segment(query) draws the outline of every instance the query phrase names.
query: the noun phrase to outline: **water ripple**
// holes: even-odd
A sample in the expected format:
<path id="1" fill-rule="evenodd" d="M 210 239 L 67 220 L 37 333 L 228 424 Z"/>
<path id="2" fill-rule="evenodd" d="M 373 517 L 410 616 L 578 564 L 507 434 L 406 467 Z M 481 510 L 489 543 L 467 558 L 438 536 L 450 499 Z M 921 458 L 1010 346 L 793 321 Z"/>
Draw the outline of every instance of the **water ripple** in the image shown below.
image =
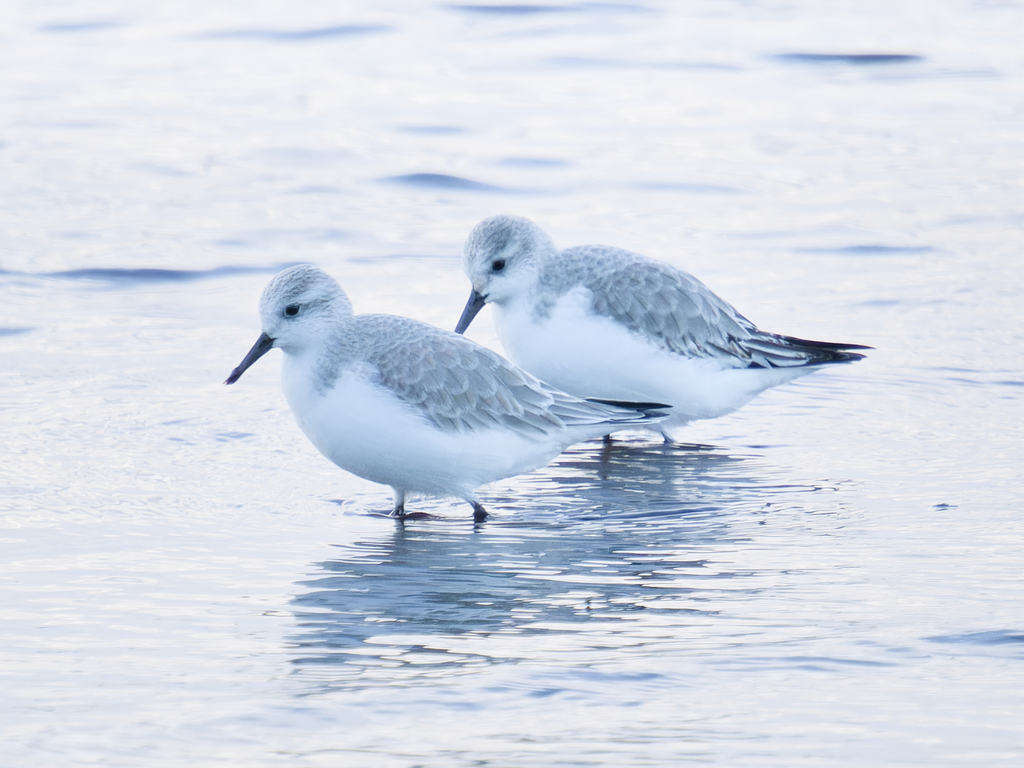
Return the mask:
<path id="1" fill-rule="evenodd" d="M 934 253 L 937 249 L 931 246 L 899 246 L 879 244 L 860 244 L 830 248 L 826 247 L 818 248 L 799 248 L 794 250 L 803 253 L 825 253 L 856 256 L 911 255 L 930 253 Z"/>
<path id="2" fill-rule="evenodd" d="M 274 273 L 294 264 L 286 263 L 263 267 L 223 266 L 204 270 L 184 270 L 161 268 L 87 268 L 67 270 L 45 273 L 38 276 L 72 280 L 99 281 L 114 283 L 183 282 L 237 275 L 267 273 Z"/>
<path id="3" fill-rule="evenodd" d="M 862 54 L 789 52 L 791 53 L 774 54 L 768 58 L 785 63 L 824 65 L 837 65 L 870 66 L 915 63 L 924 61 L 925 57 L 914 54 Z"/>
<path id="4" fill-rule="evenodd" d="M 467 13 L 491 16 L 530 16 L 553 13 L 604 12 L 650 12 L 650 9 L 641 5 L 624 3 L 576 3 L 562 5 L 516 4 L 491 5 L 471 4 L 452 4 L 447 8 Z"/>
<path id="5" fill-rule="evenodd" d="M 937 643 L 990 646 L 1012 644 L 1019 644 L 1024 645 L 1024 631 L 1018 630 L 994 630 L 960 634 L 933 636 L 924 639 Z"/>
<path id="6" fill-rule="evenodd" d="M 37 28 L 37 31 L 51 33 L 72 33 L 100 31 L 122 27 L 124 24 L 120 22 L 104 21 L 85 21 L 81 22 L 60 22 L 43 25 Z"/>
<path id="7" fill-rule="evenodd" d="M 416 173 L 382 178 L 381 181 L 400 184 L 415 188 L 454 191 L 501 192 L 510 191 L 500 187 L 452 175 L 433 173 Z"/>
<path id="8" fill-rule="evenodd" d="M 392 31 L 393 27 L 385 25 L 360 25 L 355 24 L 299 30 L 253 29 L 225 30 L 194 35 L 195 39 L 221 40 L 226 39 L 258 40 L 274 42 L 301 42 L 374 34 L 383 32 Z"/>

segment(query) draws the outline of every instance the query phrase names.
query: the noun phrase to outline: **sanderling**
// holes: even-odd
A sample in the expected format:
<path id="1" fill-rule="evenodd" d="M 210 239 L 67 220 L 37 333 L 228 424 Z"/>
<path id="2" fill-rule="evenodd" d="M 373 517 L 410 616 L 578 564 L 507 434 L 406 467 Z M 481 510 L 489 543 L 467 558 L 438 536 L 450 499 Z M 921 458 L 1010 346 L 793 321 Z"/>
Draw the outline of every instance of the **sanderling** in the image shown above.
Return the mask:
<path id="1" fill-rule="evenodd" d="M 258 359 L 275 346 L 285 353 L 282 375 L 284 394 L 301 429 L 321 453 L 342 468 L 363 478 L 393 487 L 395 499 L 392 515 L 403 518 L 407 493 L 461 498 L 471 504 L 477 521 L 488 515 L 474 493 L 479 486 L 544 466 L 570 444 L 618 429 L 642 426 L 666 417 L 652 404 L 624 405 L 585 400 L 549 387 L 493 352 L 461 336 L 403 317 L 388 315 L 354 315 L 348 297 L 334 279 L 314 266 L 300 265 L 284 270 L 272 279 L 259 299 L 263 334 L 224 383 L 232 384 Z"/>
<path id="2" fill-rule="evenodd" d="M 741 406 L 762 391 L 831 364 L 855 361 L 864 356 L 848 350 L 871 348 L 859 345 L 810 341 L 761 331 L 694 277 L 673 266 L 617 248 L 589 244 L 558 252 L 552 240 L 532 221 L 504 214 L 484 220 L 471 231 L 464 248 L 463 267 L 472 285 L 471 295 L 455 330 L 462 334 L 485 303 L 493 304 L 494 326 L 510 360 L 552 386 L 581 397 L 659 402 L 673 406 L 670 419 L 652 426 L 668 440 L 669 431 L 690 421 L 720 416 Z"/>

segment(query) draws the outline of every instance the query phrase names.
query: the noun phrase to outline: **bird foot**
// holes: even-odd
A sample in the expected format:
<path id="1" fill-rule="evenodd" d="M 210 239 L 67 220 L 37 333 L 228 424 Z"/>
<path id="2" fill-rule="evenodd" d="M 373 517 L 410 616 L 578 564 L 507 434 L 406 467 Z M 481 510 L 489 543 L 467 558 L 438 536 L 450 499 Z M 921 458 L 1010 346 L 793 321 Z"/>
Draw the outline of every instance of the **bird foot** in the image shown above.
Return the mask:
<path id="1" fill-rule="evenodd" d="M 400 505 L 393 510 L 386 516 L 398 522 L 403 522 L 413 520 L 429 520 L 436 519 L 435 516 L 425 512 L 405 512 L 404 505 Z"/>
<path id="2" fill-rule="evenodd" d="M 472 502 L 473 510 L 473 518 L 475 523 L 483 522 L 487 518 L 489 514 L 483 506 L 477 502 Z"/>

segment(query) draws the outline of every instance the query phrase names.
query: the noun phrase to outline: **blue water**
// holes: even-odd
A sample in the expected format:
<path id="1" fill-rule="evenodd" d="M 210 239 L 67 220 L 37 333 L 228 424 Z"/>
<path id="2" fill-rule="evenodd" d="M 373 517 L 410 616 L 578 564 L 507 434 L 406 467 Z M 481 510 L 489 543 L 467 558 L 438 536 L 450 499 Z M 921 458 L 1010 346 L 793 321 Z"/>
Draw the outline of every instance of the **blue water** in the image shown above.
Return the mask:
<path id="1" fill-rule="evenodd" d="M 0 766 L 675 766 L 1020 765 L 1024 760 L 1024 407 L 1024 189 L 1024 4 L 1004 3 L 761 2 L 461 4 L 182 3 L 150 6 L 102 1 L 7 4 L 0 46 Z M 804 337 L 873 345 L 869 358 L 770 391 L 731 416 L 690 426 L 685 446 L 645 442 L 576 445 L 547 468 L 483 489 L 491 520 L 474 527 L 464 503 L 417 501 L 434 519 L 396 524 L 377 515 L 390 507 L 390 491 L 346 474 L 318 455 L 291 421 L 272 354 L 232 389 L 220 384 L 259 334 L 256 301 L 265 282 L 286 263 L 314 262 L 339 278 L 359 312 L 395 312 L 452 328 L 468 295 L 458 259 L 465 236 L 480 219 L 503 211 L 532 217 L 563 246 L 596 242 L 634 249 L 687 268 L 764 329 Z M 500 350 L 486 310 L 469 335 Z"/>

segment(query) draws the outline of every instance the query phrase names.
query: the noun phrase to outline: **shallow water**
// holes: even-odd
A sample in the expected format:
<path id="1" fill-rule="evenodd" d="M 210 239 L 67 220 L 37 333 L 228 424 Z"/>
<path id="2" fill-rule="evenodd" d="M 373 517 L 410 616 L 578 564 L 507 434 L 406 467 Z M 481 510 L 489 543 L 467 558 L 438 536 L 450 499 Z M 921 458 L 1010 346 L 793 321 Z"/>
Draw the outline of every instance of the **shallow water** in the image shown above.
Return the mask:
<path id="1" fill-rule="evenodd" d="M 1019 765 L 1024 757 L 1024 480 L 1024 328 L 1020 277 L 1024 163 L 1024 8 L 1019 2 L 438 4 L 182 3 L 167 7 L 100 1 L 10 4 L 0 39 L 0 400 L 4 440 L 0 476 L 0 729 L 6 766 L 280 765 Z M 284 404 L 271 354 L 230 389 L 219 384 L 256 338 L 258 292 L 280 265 L 310 260 L 338 276 L 359 311 L 390 311 L 453 327 L 468 291 L 458 260 L 463 237 L 481 218 L 502 211 L 531 216 L 563 246 L 595 241 L 639 250 L 690 270 L 762 327 L 791 335 L 872 344 L 870 358 L 772 390 L 729 417 L 692 425 L 681 447 L 641 441 L 574 446 L 549 467 L 484 489 L 491 520 L 474 527 L 466 504 L 425 499 L 414 506 L 435 518 L 398 524 L 382 518 L 391 493 L 334 468 L 303 439 Z M 485 310 L 469 335 L 499 349 Z"/>

